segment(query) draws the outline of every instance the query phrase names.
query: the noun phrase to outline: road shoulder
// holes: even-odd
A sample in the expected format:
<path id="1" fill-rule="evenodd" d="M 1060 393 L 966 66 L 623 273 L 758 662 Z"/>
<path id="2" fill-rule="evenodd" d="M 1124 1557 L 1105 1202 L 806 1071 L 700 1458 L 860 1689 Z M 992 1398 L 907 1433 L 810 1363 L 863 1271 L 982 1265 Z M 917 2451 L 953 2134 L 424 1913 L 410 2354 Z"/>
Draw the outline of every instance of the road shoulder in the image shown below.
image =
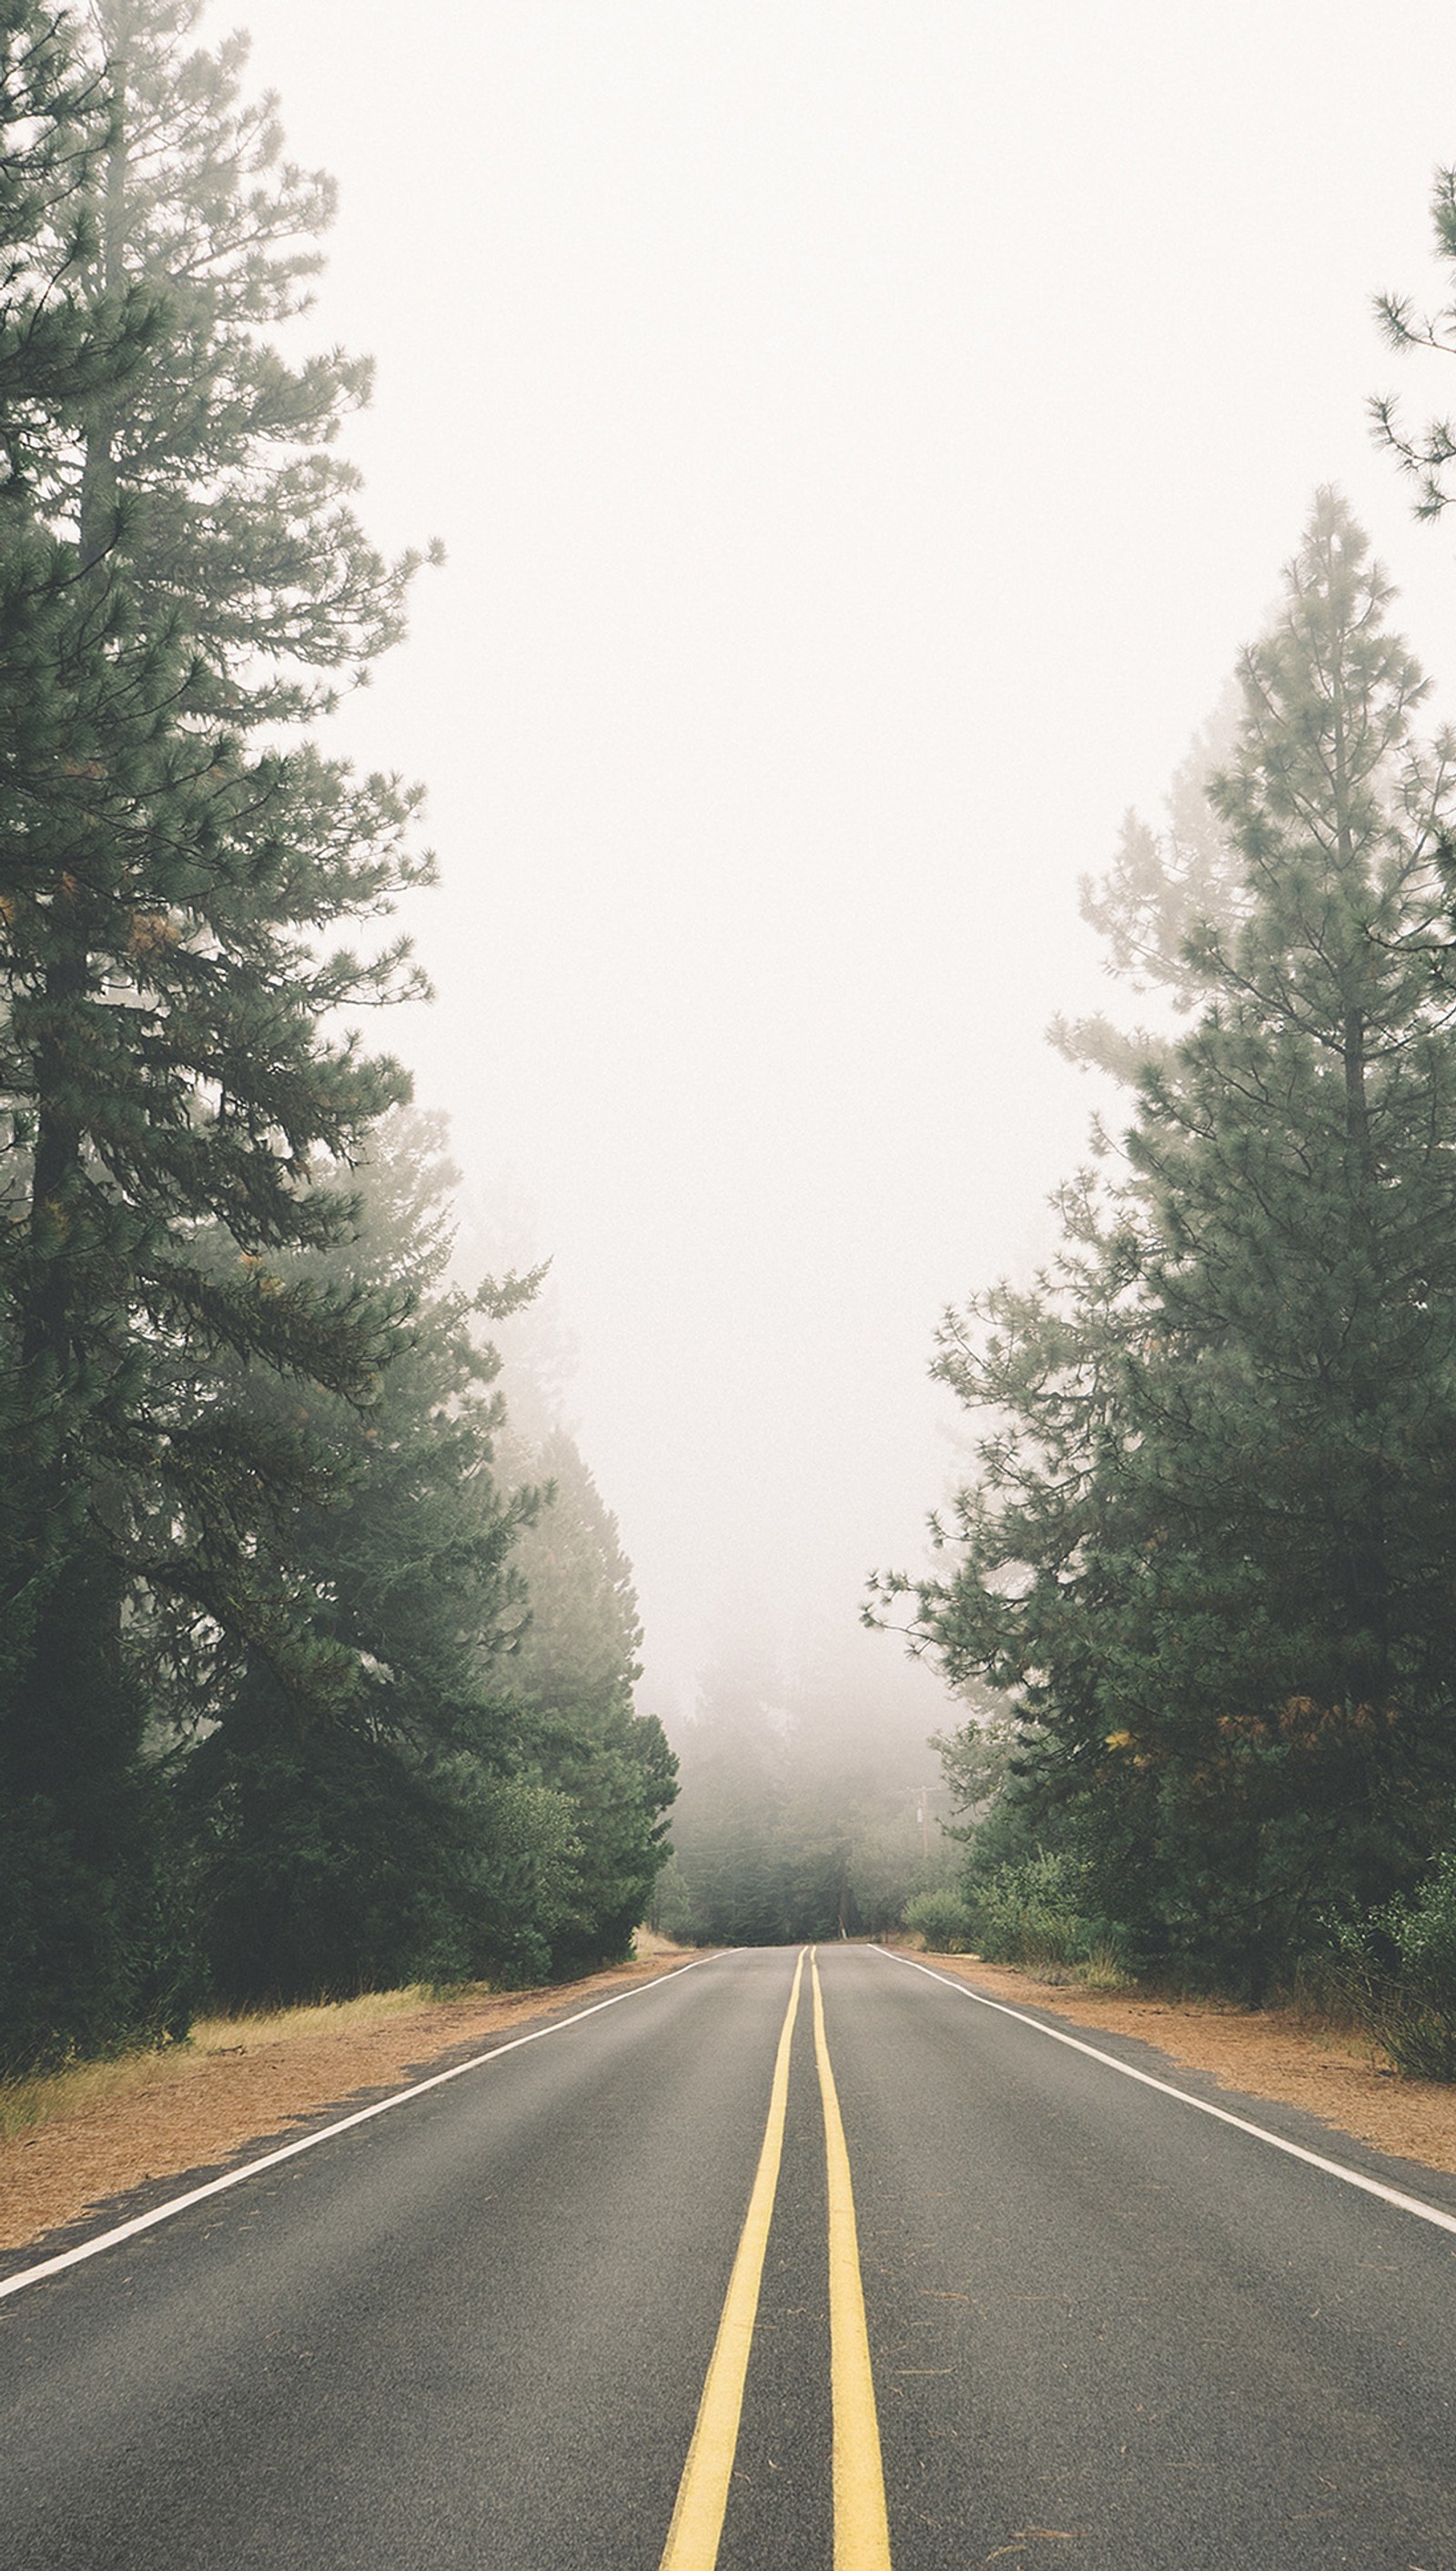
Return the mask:
<path id="1" fill-rule="evenodd" d="M 272 2025 L 252 2039 L 241 2023 L 237 2048 L 189 2061 L 158 2057 L 156 2074 L 114 2098 L 0 2142 L 0 2276 L 79 2243 L 239 2164 L 488 2048 L 491 2041 L 518 2036 L 613 1993 L 662 1978 L 693 1959 L 678 1952 L 656 1952 L 574 1982 L 482 1997 L 427 2000 L 369 2024 L 340 2010 L 336 2025 L 310 2026 L 293 2039 Z"/>
<path id="2" fill-rule="evenodd" d="M 1428 2171 L 1456 2175 L 1456 2087 L 1396 2077 L 1380 2059 L 1378 2046 L 1355 2035 L 1311 2028 L 1289 2010 L 1248 2011 L 1226 2003 L 1176 1999 L 1141 1993 L 1101 1993 L 1070 1984 L 1049 1983 L 1018 1970 L 962 1955 L 915 1952 L 913 1958 L 1009 2006 L 1046 2016 L 1069 2029 L 1134 2039 L 1163 2056 L 1162 2076 L 1176 2077 L 1180 2067 L 1212 2078 L 1211 2095 L 1231 2094 L 1301 2111 L 1333 2134 Z M 892 1949 L 911 1957 L 909 1945 Z"/>

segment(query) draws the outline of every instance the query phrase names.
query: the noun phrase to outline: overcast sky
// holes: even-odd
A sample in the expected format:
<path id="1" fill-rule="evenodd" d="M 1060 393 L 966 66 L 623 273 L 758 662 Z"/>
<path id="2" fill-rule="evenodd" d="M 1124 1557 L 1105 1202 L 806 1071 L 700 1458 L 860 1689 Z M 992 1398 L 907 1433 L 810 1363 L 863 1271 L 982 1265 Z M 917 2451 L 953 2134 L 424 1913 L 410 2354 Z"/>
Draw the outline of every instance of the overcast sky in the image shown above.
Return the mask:
<path id="1" fill-rule="evenodd" d="M 442 537 L 449 565 L 420 579 L 412 639 L 339 724 L 359 756 L 425 779 L 444 884 L 410 918 L 439 997 L 389 1030 L 429 1104 L 447 1107 L 479 1226 L 553 1261 L 557 1305 L 579 1348 L 566 1405 L 638 1569 L 654 1703 L 682 1702 L 726 1621 L 759 1626 L 791 1660 L 849 1641 L 868 1568 L 923 1560 L 923 1521 L 953 1472 L 949 1408 L 924 1379 L 939 1307 L 1048 1246 L 1047 1194 L 1083 1153 L 1090 1089 L 1042 1040 L 1049 1015 L 1101 1000 L 1098 950 L 1077 916 L 1077 877 L 1106 863 L 1128 804 L 1150 810 L 1271 601 L 1317 482 L 1344 485 L 1402 591 L 1405 627 L 1443 686 L 1456 675 L 1456 528 L 1419 529 L 1363 415 L 1371 390 L 1407 384 L 1415 412 L 1456 404 L 1456 363 L 1388 356 L 1369 316 L 1379 286 L 1437 294 L 1427 204 L 1434 165 L 1456 158 L 1456 12 L 1431 0 L 242 0 L 207 27 L 251 26 L 255 82 L 278 87 L 290 152 L 342 183 L 316 332 L 377 355 L 376 404 L 352 440 L 367 477 L 365 521 L 390 544 Z"/>

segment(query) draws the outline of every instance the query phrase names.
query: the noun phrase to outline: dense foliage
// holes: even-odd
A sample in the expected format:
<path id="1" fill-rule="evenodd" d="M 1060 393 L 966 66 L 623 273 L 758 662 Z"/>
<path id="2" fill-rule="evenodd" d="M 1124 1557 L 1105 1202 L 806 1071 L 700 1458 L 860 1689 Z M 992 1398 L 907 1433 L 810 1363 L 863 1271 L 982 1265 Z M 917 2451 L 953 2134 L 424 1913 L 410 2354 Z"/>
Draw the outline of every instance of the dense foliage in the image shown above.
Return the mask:
<path id="1" fill-rule="evenodd" d="M 1456 869 L 1449 836 L 1456 744 L 1412 731 L 1425 682 L 1384 619 L 1389 594 L 1342 502 L 1323 493 L 1289 575 L 1282 614 L 1241 666 L 1242 722 L 1213 794 L 1239 878 L 1221 920 L 1189 921 L 1180 944 L 1199 1010 L 1188 1031 L 1146 1051 L 1122 1179 L 1086 1176 L 1063 1196 L 1064 1251 L 1030 1292 L 1001 1287 L 945 1319 L 936 1371 L 993 1423 L 944 1541 L 955 1567 L 914 1588 L 914 1622 L 949 1674 L 1013 1690 L 1030 1727 L 1016 1799 L 1037 1839 L 1082 1867 L 1080 1910 L 1115 1926 L 1139 1961 L 1243 1987 L 1253 1998 L 1341 1913 L 1364 1914 L 1410 1885 L 1450 1828 L 1456 1767 Z"/>
<path id="2" fill-rule="evenodd" d="M 325 756 L 309 728 L 399 635 L 414 559 L 382 561 L 356 520 L 338 429 L 367 393 L 368 367 L 337 352 L 291 360 L 269 334 L 303 308 L 332 189 L 284 162 L 272 103 L 242 100 L 243 38 L 208 53 L 192 43 L 201 0 L 101 0 L 85 14 L 5 0 L 0 19 L 0 1414 L 8 1455 L 0 1530 L 0 2055 L 23 2060 L 181 2023 L 202 1969 L 232 1993 L 353 1986 L 386 1973 L 541 1967 L 569 1910 L 584 1952 L 598 1932 L 575 1888 L 587 1839 L 571 1793 L 543 1782 L 490 1672 L 521 1609 L 506 1558 L 532 1504 L 497 1500 L 488 1479 L 492 1415 L 464 1301 L 443 1286 L 439 1241 L 379 1123 L 408 1096 L 398 1065 L 363 1048 L 348 1014 L 419 989 L 403 943 L 344 944 L 431 875 L 413 835 L 418 793 Z"/>
<path id="3" fill-rule="evenodd" d="M 509 1707 L 529 1773 L 572 1812 L 575 1832 L 548 1941 L 553 1968 L 562 1971 L 628 1953 L 634 1927 L 646 1917 L 666 1854 L 663 1813 L 676 1796 L 677 1765 L 657 1717 L 637 1713 L 632 1699 L 641 1634 L 631 1572 L 616 1527 L 572 1438 L 557 1425 L 528 1457 L 531 1470 L 546 1481 L 546 1499 L 520 1540 L 516 1556 L 532 1614 L 507 1671 Z"/>

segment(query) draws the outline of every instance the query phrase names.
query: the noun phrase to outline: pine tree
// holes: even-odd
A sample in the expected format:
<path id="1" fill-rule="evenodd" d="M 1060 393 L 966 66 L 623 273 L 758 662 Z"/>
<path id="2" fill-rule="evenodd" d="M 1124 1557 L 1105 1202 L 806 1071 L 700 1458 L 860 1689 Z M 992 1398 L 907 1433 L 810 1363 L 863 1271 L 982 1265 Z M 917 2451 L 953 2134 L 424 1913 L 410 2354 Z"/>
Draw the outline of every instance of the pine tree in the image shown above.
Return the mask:
<path id="1" fill-rule="evenodd" d="M 477 1315 L 502 1320 L 535 1291 L 535 1275 L 466 1292 L 448 1282 L 454 1239 L 443 1118 L 399 1109 L 379 1123 L 359 1175 L 358 1237 L 329 1252 L 295 1255 L 288 1268 L 408 1307 L 409 1319 L 371 1407 L 251 1366 L 243 1391 L 250 1407 L 307 1435 L 326 1464 L 318 1496 L 300 1506 L 281 1535 L 275 1574 L 306 1589 L 315 1636 L 333 1643 L 352 1678 L 324 1721 L 302 1724 L 268 1657 L 246 1640 L 200 1663 L 186 1619 L 157 1609 L 147 1638 L 156 1687 L 182 1739 L 196 1735 L 179 1790 L 201 1854 L 200 1907 L 213 1987 L 234 2001 L 288 1998 L 427 1980 L 547 1974 L 553 1933 L 573 1908 L 580 1848 L 575 1804 L 542 1785 L 509 1688 L 510 1657 L 528 1612 L 514 1549 L 543 1502 L 535 1487 L 502 1493 L 491 1462 L 504 1411 L 494 1387 L 499 1358 L 476 1334 Z"/>
<path id="2" fill-rule="evenodd" d="M 141 284 L 98 295 L 83 282 L 96 244 L 92 202 L 102 137 L 103 83 L 79 54 L 65 16 L 23 0 L 0 7 L 0 1038 L 6 1067 L 28 995 L 12 968 L 33 889 L 54 906 L 55 887 L 38 884 L 50 794 L 75 795 L 98 737 L 144 726 L 163 671 L 94 619 L 92 667 L 81 677 L 75 550 L 57 541 L 45 508 L 48 462 L 80 440 L 91 408 L 134 387 L 161 334 L 159 301 Z M 153 1838 L 157 1811 L 136 1758 L 142 1715 L 109 1648 L 93 1658 L 91 1687 L 59 1766 L 72 1765 L 66 1815 L 58 1810 L 44 1752 L 13 1720 L 24 1695 L 35 1696 L 37 1641 L 75 1530 L 79 1503 L 58 1466 L 67 1441 L 85 1435 L 87 1386 L 40 1381 L 35 1313 L 24 1309 L 23 1284 L 35 1214 L 33 1132 L 13 1090 L 0 1109 L 4 1225 L 0 1225 L 0 1422 L 8 1464 L 0 1504 L 0 2058 L 27 2060 L 72 2040 L 95 2044 L 129 2023 L 171 2024 L 185 2002 L 171 1960 L 173 1902 Z M 93 1566 L 72 1585 L 70 1639 L 115 1633 L 106 1584 Z M 64 1651 L 53 1649 L 53 1686 L 64 1691 L 70 1673 Z"/>
<path id="3" fill-rule="evenodd" d="M 683 1739 L 684 1800 L 673 1823 L 683 1927 L 698 1943 L 778 1943 L 789 1934 L 782 1838 L 788 1787 L 787 1728 L 782 1685 L 776 1670 L 755 1647 L 722 1646 L 702 1678 L 695 1720 Z"/>
<path id="4" fill-rule="evenodd" d="M 1167 800 L 1166 827 L 1157 832 L 1133 810 L 1126 816 L 1114 863 L 1100 880 L 1084 875 L 1080 887 L 1081 915 L 1107 943 L 1106 969 L 1141 994 L 1154 995 L 1164 1003 L 1164 1027 L 1125 1030 L 1102 1014 L 1072 1023 L 1057 1017 L 1047 1032 L 1055 1048 L 1081 1067 L 1095 1067 L 1134 1087 L 1148 1065 L 1167 1059 L 1179 1023 L 1211 996 L 1196 959 L 1210 929 L 1232 931 L 1243 904 L 1242 864 L 1209 792 L 1211 776 L 1231 749 L 1237 723 L 1232 689 L 1213 721 L 1202 729 L 1176 773 Z"/>
<path id="5" fill-rule="evenodd" d="M 541 1785 L 569 1799 L 576 1838 L 569 1903 L 552 1936 L 553 1967 L 562 1973 L 627 1954 L 634 1928 L 646 1918 L 666 1852 L 664 1814 L 677 1794 L 677 1765 L 657 1717 L 639 1714 L 632 1702 L 642 1636 L 631 1572 L 617 1529 L 573 1440 L 559 1427 L 552 1431 L 530 1467 L 547 1481 L 547 1505 L 522 1538 L 518 1559 L 532 1613 L 510 1672 L 510 1698 L 522 1728 L 523 1756 Z"/>
<path id="6" fill-rule="evenodd" d="M 1388 449 L 1415 485 L 1414 512 L 1422 520 L 1439 518 L 1455 495 L 1449 485 L 1450 469 L 1456 461 L 1456 427 L 1449 415 L 1434 417 L 1414 435 L 1405 428 L 1396 399 L 1388 395 L 1374 397 L 1369 406 L 1377 441 Z M 1382 293 L 1375 298 L 1375 312 L 1387 342 L 1402 353 L 1418 348 L 1456 354 L 1456 299 L 1436 313 L 1418 313 L 1409 295 Z M 1436 174 L 1430 203 L 1437 254 L 1448 269 L 1448 280 L 1456 279 L 1456 168 L 1440 168 Z"/>
<path id="7" fill-rule="evenodd" d="M 72 20 L 42 0 L 0 0 L 0 498 L 7 564 L 36 528 L 37 469 L 54 457 L 58 435 L 79 433 L 89 406 L 136 385 L 160 331 L 157 294 L 135 279 L 100 297 L 83 282 L 95 254 L 94 195 L 103 137 L 103 78 L 81 57 Z"/>
<path id="8" fill-rule="evenodd" d="M 62 192 L 39 250 L 12 259 L 0 347 L 7 364 L 26 340 L 40 269 L 54 273 L 59 322 L 33 389 L 11 374 L 6 504 L 25 537 L 6 557 L 6 762 L 0 776 L 0 1087 L 9 1121 L 8 1214 L 0 1251 L 0 1328 L 9 1349 L 14 1464 L 0 1573 L 0 1619 L 13 1641 L 0 1724 L 0 1775 L 11 1853 L 5 1922 L 21 1965 L 48 1951 L 47 2041 L 93 2043 L 156 2014 L 131 1887 L 153 1884 L 140 1703 L 123 1641 L 131 1600 L 155 1591 L 219 1632 L 248 1636 L 301 1707 L 352 1685 L 351 1665 L 264 1568 L 267 1534 L 316 1484 L 307 1438 L 236 1398 L 211 1361 L 222 1352 L 367 1401 L 398 1316 L 366 1296 L 281 1277 L 278 1254 L 340 1238 L 352 1221 L 350 1190 L 330 1181 L 406 1083 L 396 1066 L 327 1031 L 341 1011 L 414 988 L 401 946 L 364 960 L 323 943 L 341 922 L 377 917 L 430 869 L 410 844 L 416 796 L 278 738 L 319 712 L 398 634 L 411 561 L 386 566 L 366 543 L 348 505 L 354 474 L 331 450 L 341 420 L 367 391 L 367 370 L 335 354 L 289 365 L 264 334 L 299 307 L 331 201 L 326 185 L 283 164 L 271 103 L 239 105 L 240 38 L 214 56 L 189 48 L 198 0 L 101 0 L 65 84 L 72 192 Z M 23 2054 L 39 2041 L 33 2015 L 5 2039 Z"/>
<path id="9" fill-rule="evenodd" d="M 1409 729 L 1425 683 L 1383 616 L 1390 595 L 1342 501 L 1323 493 L 1289 580 L 1284 614 L 1242 664 L 1243 727 L 1216 798 L 1245 870 L 1242 920 L 1193 957 L 1212 998 L 1192 1032 L 1144 1081 L 1122 1189 L 1078 1185 L 1063 1198 L 1066 1246 L 1055 1272 L 1029 1296 L 1002 1289 L 946 1321 L 937 1371 L 967 1400 L 1003 1413 L 951 1535 L 963 1557 L 949 1580 L 920 1585 L 917 1622 L 950 1671 L 1018 1689 L 1043 1738 L 1028 1755 L 1048 1816 L 1058 1807 L 1102 1869 L 1102 1909 L 1135 1925 L 1147 1951 L 1242 1980 L 1254 1997 L 1331 1902 L 1375 1900 L 1410 1872 L 1449 1810 L 1456 1778 L 1456 959 L 1449 826 L 1456 745 L 1415 746 Z"/>

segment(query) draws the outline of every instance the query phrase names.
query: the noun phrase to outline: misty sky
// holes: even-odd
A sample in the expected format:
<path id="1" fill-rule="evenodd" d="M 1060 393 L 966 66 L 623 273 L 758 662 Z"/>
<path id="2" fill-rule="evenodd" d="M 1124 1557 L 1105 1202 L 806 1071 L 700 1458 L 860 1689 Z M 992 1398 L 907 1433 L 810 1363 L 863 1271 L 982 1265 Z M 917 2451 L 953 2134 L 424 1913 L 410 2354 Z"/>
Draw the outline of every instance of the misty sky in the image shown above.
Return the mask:
<path id="1" fill-rule="evenodd" d="M 1054 0 L 240 0 L 207 27 L 251 26 L 254 80 L 279 88 L 290 153 L 338 175 L 343 203 L 312 328 L 378 357 L 376 403 L 351 443 L 366 472 L 365 522 L 391 545 L 442 537 L 449 565 L 420 579 L 412 639 L 340 721 L 358 756 L 425 778 L 444 882 L 410 917 L 438 1002 L 378 1031 L 416 1067 L 423 1103 L 447 1107 L 481 1237 L 554 1259 L 556 1308 L 579 1348 L 566 1404 L 639 1572 L 652 1698 L 667 1712 L 728 1625 L 758 1627 L 793 1660 L 847 1648 L 868 1568 L 923 1559 L 923 1519 L 954 1473 L 953 1410 L 924 1380 L 939 1306 L 1048 1246 L 1047 1192 L 1082 1156 L 1091 1089 L 1043 1043 L 1049 1015 L 1103 998 L 1096 944 L 1077 918 L 1077 876 L 1106 863 L 1129 802 L 1150 810 L 1271 601 L 1317 482 L 1345 486 L 1402 591 L 1405 627 L 1443 686 L 1456 674 L 1456 529 L 1418 529 L 1363 417 L 1372 389 L 1406 387 L 1415 413 L 1456 405 L 1456 363 L 1388 356 L 1369 316 L 1379 286 L 1437 294 L 1427 205 L 1433 166 L 1456 158 L 1456 11 L 1441 5 Z"/>

